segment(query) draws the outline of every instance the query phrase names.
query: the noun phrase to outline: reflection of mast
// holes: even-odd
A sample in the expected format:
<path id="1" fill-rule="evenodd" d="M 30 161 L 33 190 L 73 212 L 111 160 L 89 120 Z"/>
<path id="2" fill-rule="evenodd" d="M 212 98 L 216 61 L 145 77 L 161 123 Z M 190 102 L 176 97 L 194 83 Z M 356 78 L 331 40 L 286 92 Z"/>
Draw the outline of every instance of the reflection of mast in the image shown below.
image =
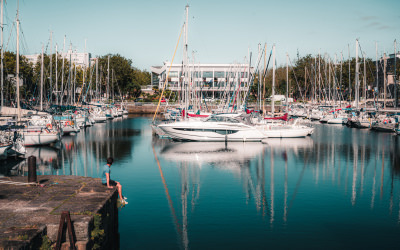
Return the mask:
<path id="1" fill-rule="evenodd" d="M 264 159 L 265 161 L 265 154 L 264 156 L 265 150 L 263 150 L 262 153 L 262 160 L 261 177 L 262 187 L 261 185 L 262 205 L 262 214 L 263 218 L 265 217 L 267 204 L 266 198 L 265 185 L 265 164 Z"/>
<path id="2" fill-rule="evenodd" d="M 174 209 L 171 197 L 169 193 L 168 187 L 165 180 L 161 167 L 160 163 L 158 159 L 155 151 L 154 146 L 152 146 L 154 155 L 158 166 L 161 177 L 163 184 L 164 188 L 172 215 L 174 220 L 175 227 L 179 236 L 183 235 L 182 234 L 182 230 L 179 224 L 178 219 L 176 215 L 175 209 Z"/>
<path id="3" fill-rule="evenodd" d="M 384 169 L 384 146 L 381 147 L 383 147 L 382 150 L 382 163 L 381 178 L 380 194 L 380 198 L 382 198 L 383 194 L 383 185 Z"/>
<path id="4" fill-rule="evenodd" d="M 283 219 L 286 224 L 287 218 L 287 206 L 288 188 L 288 166 L 287 155 L 285 158 L 285 175 L 284 192 L 284 212 Z M 285 152 L 286 154 L 286 151 Z"/>
<path id="5" fill-rule="evenodd" d="M 272 226 L 274 219 L 274 156 L 273 152 L 274 152 L 273 148 L 271 146 L 271 175 L 270 180 L 271 204 L 271 208 L 270 216 L 271 214 L 270 221 L 271 226 Z"/>
<path id="6" fill-rule="evenodd" d="M 375 192 L 376 178 L 377 163 L 378 153 L 376 153 L 375 158 L 375 165 L 374 172 L 373 183 L 372 190 L 371 205 L 371 209 L 375 208 L 374 207 Z M 375 151 L 378 152 L 378 151 L 379 150 Z"/>
<path id="7" fill-rule="evenodd" d="M 181 192 L 182 212 L 182 240 L 184 248 L 184 249 L 188 249 L 188 243 L 187 222 L 187 204 L 188 184 L 188 172 L 186 163 L 184 163 L 184 166 L 181 166 Z"/>
<path id="8" fill-rule="evenodd" d="M 352 191 L 352 197 L 351 199 L 352 205 L 355 205 L 356 195 L 356 190 L 357 174 L 358 156 L 358 149 L 356 143 L 353 143 L 353 152 L 354 156 L 353 165 L 353 174 Z"/>
<path id="9" fill-rule="evenodd" d="M 361 196 L 363 194 L 363 190 L 364 174 L 364 169 L 365 165 L 364 167 L 365 161 L 365 143 L 362 147 L 361 156 L 361 177 L 360 192 Z"/>

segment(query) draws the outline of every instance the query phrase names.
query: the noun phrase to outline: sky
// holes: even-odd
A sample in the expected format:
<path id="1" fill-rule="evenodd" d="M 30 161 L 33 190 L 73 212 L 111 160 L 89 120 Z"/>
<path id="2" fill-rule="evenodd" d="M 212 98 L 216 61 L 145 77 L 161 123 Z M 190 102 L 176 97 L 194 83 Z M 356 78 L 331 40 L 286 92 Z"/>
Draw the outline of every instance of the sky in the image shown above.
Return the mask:
<path id="1" fill-rule="evenodd" d="M 400 0 L 394 0 L 250 0 L 244 1 L 232 0 L 139 0 L 19 0 L 19 17 L 21 25 L 21 40 L 20 53 L 25 55 L 40 53 L 43 45 L 48 54 L 51 47 L 54 54 L 56 43 L 59 51 L 63 51 L 64 37 L 66 37 L 65 51 L 72 43 L 72 48 L 84 53 L 86 43 L 86 51 L 91 53 L 92 57 L 118 53 L 126 58 L 131 59 L 135 68 L 150 71 L 150 66 L 160 66 L 165 61 L 171 61 L 177 44 L 182 25 L 185 21 L 185 6 L 189 4 L 188 39 L 188 49 L 190 60 L 199 63 L 245 63 L 248 59 L 251 51 L 253 66 L 258 54 L 258 44 L 267 44 L 267 54 L 271 52 L 272 44 L 276 45 L 276 58 L 278 66 L 286 64 L 286 52 L 292 62 L 299 55 L 328 55 L 333 61 L 336 55 L 339 61 L 342 53 L 344 58 L 355 57 L 355 42 L 359 39 L 361 50 L 369 57 L 375 59 L 375 44 L 378 43 L 378 56 L 394 53 L 394 42 L 396 38 L 400 48 Z M 16 46 L 16 35 L 15 22 L 17 10 L 17 0 L 6 0 L 4 15 L 4 48 L 15 52 Z M 183 41 L 181 38 L 174 63 L 182 62 Z M 52 32 L 52 47 L 50 43 L 50 32 Z"/>

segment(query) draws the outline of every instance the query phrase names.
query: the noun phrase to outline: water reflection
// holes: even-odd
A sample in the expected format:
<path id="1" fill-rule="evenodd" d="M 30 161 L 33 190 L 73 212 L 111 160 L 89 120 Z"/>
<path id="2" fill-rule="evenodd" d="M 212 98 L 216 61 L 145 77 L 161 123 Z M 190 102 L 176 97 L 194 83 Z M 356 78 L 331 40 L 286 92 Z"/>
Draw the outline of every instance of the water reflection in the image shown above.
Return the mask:
<path id="1" fill-rule="evenodd" d="M 222 242 L 235 242 L 235 248 L 255 248 L 267 244 L 273 247 L 294 248 L 300 240 L 292 236 L 304 230 L 307 235 L 307 243 L 315 248 L 321 245 L 311 245 L 321 238 L 329 238 L 332 232 L 339 239 L 345 238 L 341 232 L 362 230 L 365 223 L 380 223 L 380 227 L 389 228 L 385 233 L 398 233 L 400 220 L 400 161 L 399 156 L 400 138 L 393 135 L 355 129 L 339 126 L 317 125 L 312 137 L 296 139 L 269 139 L 261 143 L 214 143 L 176 142 L 152 137 L 148 118 L 139 117 L 98 124 L 75 135 L 64 137 L 60 144 L 49 147 L 28 148 L 28 155 L 36 155 L 39 174 L 79 175 L 99 177 L 104 159 L 110 155 L 119 160 L 115 167 L 121 169 L 117 178 L 125 178 L 125 194 L 130 197 L 129 204 L 121 213 L 121 231 L 121 246 L 128 249 L 132 241 L 132 235 L 145 237 L 147 231 L 139 229 L 151 227 L 151 237 L 161 237 L 167 232 L 160 229 L 160 236 L 153 228 L 168 228 L 173 234 L 171 241 L 183 249 L 208 247 L 203 238 L 217 238 Z M 26 161 L 16 162 L 7 162 L 7 168 L 14 170 L 5 174 L 27 175 Z M 384 236 L 366 235 L 362 241 L 346 242 L 351 246 L 356 243 L 358 248 L 376 246 L 368 240 Z M 135 247 L 149 249 L 152 238 Z M 240 240 L 235 237 L 235 228 L 247 228 L 239 233 Z M 158 216 L 168 218 L 170 224 L 153 218 Z M 396 237 L 386 240 L 387 245 L 392 247 Z M 321 224 L 330 225 L 328 232 L 321 230 Z M 149 220 L 143 219 L 145 211 L 151 211 Z M 287 245 L 289 234 L 294 245 Z M 131 225 L 139 228 L 134 234 Z M 162 214 L 164 205 L 168 214 Z M 161 244 L 152 248 L 164 248 Z M 335 237 L 329 244 L 337 242 Z M 132 242 L 142 242 L 138 238 Z M 160 196 L 160 200 L 153 198 Z"/>
<path id="2" fill-rule="evenodd" d="M 26 157 L 35 156 L 37 165 L 38 174 L 47 175 L 75 175 L 99 177 L 100 168 L 104 164 L 104 160 L 109 156 L 113 156 L 119 159 L 123 159 L 130 155 L 133 145 L 130 138 L 140 135 L 140 130 L 130 127 L 124 118 L 117 118 L 110 122 L 96 124 L 92 127 L 89 127 L 82 130 L 77 134 L 63 136 L 61 141 L 50 146 L 32 147 L 27 147 L 27 152 Z M 27 175 L 27 160 L 21 159 L 20 161 L 7 164 L 7 168 L 2 170 L 4 175 Z"/>
<path id="3" fill-rule="evenodd" d="M 242 184 L 245 205 L 253 204 L 257 212 L 265 223 L 272 227 L 289 225 L 299 219 L 290 213 L 322 213 L 317 210 L 324 206 L 314 196 L 330 197 L 331 201 L 339 203 L 345 206 L 350 205 L 364 211 L 366 202 L 369 209 L 378 209 L 380 216 L 385 214 L 391 216 L 395 215 L 394 222 L 399 223 L 400 219 L 400 193 L 396 187 L 399 187 L 399 138 L 389 134 L 381 134 L 338 126 L 332 127 L 317 125 L 317 133 L 311 137 L 295 139 L 267 139 L 264 144 L 258 143 L 216 143 L 176 142 L 154 138 L 152 142 L 155 154 L 163 164 L 175 166 L 180 170 L 181 188 L 181 199 L 174 201 L 182 205 L 182 219 L 181 224 L 182 232 L 177 231 L 180 236 L 183 248 L 189 248 L 187 212 L 188 193 L 192 194 L 191 203 L 195 204 L 198 200 L 200 189 L 200 172 L 205 171 L 208 167 L 228 170 L 232 172 Z M 311 201 L 319 205 L 301 210 L 304 203 Z M 379 193 L 379 201 L 377 201 L 376 193 Z M 191 185 L 199 188 L 191 189 Z"/>

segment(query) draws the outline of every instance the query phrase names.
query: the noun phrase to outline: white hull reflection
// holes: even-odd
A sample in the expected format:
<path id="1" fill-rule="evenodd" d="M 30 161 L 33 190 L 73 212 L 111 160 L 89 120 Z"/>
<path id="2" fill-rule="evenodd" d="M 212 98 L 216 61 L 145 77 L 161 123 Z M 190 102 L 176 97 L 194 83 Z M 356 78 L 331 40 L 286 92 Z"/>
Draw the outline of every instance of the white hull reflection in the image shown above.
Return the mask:
<path id="1" fill-rule="evenodd" d="M 164 159 L 171 161 L 184 162 L 200 163 L 224 165 L 224 163 L 239 163 L 253 158 L 263 151 L 264 147 L 263 143 L 251 142 L 246 143 L 240 142 L 227 142 L 229 143 L 219 142 L 202 143 L 194 142 L 173 142 L 166 145 L 162 148 L 160 153 Z"/>

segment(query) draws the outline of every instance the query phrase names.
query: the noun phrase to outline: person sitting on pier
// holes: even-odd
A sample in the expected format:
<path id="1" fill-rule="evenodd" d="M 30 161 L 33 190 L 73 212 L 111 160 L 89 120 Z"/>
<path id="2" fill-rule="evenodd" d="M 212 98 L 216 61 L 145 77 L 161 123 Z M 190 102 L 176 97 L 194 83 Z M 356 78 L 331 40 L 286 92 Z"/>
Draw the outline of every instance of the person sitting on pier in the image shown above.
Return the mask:
<path id="1" fill-rule="evenodd" d="M 126 200 L 127 198 L 123 196 L 122 195 L 122 188 L 121 184 L 117 181 L 112 180 L 110 176 L 111 172 L 111 166 L 113 163 L 113 159 L 112 157 L 108 157 L 107 160 L 107 164 L 103 166 L 102 179 L 102 184 L 108 188 L 118 187 L 117 188 L 119 196 L 120 202 L 124 205 L 128 204 L 128 202 Z"/>

